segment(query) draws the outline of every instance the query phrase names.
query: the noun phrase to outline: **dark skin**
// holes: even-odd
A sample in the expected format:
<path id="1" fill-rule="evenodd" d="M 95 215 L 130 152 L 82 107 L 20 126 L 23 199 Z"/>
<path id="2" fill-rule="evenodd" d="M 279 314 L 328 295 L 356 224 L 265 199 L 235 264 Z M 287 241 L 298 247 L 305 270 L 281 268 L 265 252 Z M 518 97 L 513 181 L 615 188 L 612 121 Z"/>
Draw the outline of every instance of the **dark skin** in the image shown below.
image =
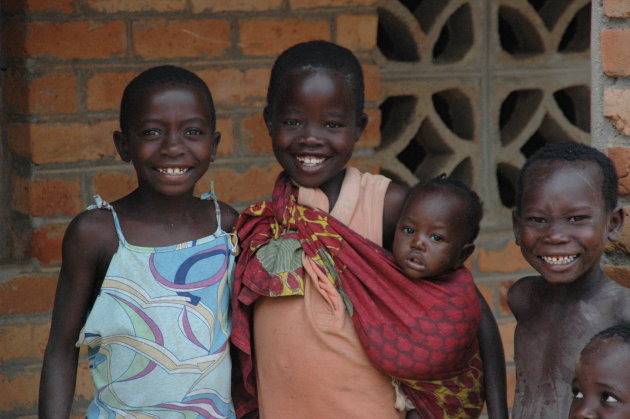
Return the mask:
<path id="1" fill-rule="evenodd" d="M 367 124 L 367 117 L 363 112 L 357 113 L 349 85 L 343 76 L 334 70 L 319 69 L 295 70 L 289 74 L 274 104 L 265 108 L 264 117 L 273 145 L 276 158 L 297 184 L 309 187 L 318 187 L 327 195 L 331 212 L 338 198 L 345 174 L 345 166 L 351 156 L 353 148 Z M 482 306 L 482 318 L 478 336 L 483 357 L 488 407 L 491 418 L 508 418 L 505 385 L 505 363 L 497 325 L 491 310 L 479 293 Z M 396 225 L 403 206 L 407 188 L 391 182 L 386 191 L 383 214 L 383 247 L 392 249 Z M 306 156 L 316 162 L 310 167 L 302 161 Z M 419 417 L 413 409 L 408 413 L 407 418 Z"/>
<path id="2" fill-rule="evenodd" d="M 156 247 L 176 244 L 211 235 L 217 229 L 214 204 L 210 201 L 203 201 L 193 196 L 194 185 L 214 159 L 220 136 L 214 129 L 214 116 L 210 114 L 203 96 L 191 88 L 170 87 L 149 88 L 137 102 L 136 114 L 131 117 L 129 132 L 114 132 L 114 141 L 121 159 L 134 164 L 138 177 L 138 188 L 123 198 L 112 203 L 118 215 L 126 240 L 133 245 Z M 55 298 L 50 335 L 44 358 L 40 387 L 39 414 L 40 418 L 67 418 L 70 414 L 75 388 L 77 364 L 79 350 L 75 347 L 80 331 L 93 304 L 110 262 L 119 244 L 111 213 L 103 210 L 92 210 L 81 213 L 70 224 L 65 234 L 62 247 L 62 265 Z M 222 230 L 231 231 L 238 215 L 232 207 L 220 202 Z M 179 176 L 160 173 L 155 168 L 185 168 Z"/>
<path id="3" fill-rule="evenodd" d="M 608 240 L 616 240 L 623 223 L 623 212 L 619 209 L 607 210 L 602 193 L 602 176 L 599 167 L 590 162 L 546 162 L 530 168 L 525 178 L 520 212 L 514 214 L 513 221 L 516 240 L 524 256 L 542 275 L 522 278 L 508 291 L 508 303 L 517 321 L 515 337 L 515 359 L 517 380 L 516 397 L 512 413 L 514 418 L 549 417 L 567 417 L 572 400 L 571 381 L 580 350 L 596 333 L 615 324 L 626 323 L 630 320 L 630 290 L 609 279 L 601 269 L 600 260 Z"/>

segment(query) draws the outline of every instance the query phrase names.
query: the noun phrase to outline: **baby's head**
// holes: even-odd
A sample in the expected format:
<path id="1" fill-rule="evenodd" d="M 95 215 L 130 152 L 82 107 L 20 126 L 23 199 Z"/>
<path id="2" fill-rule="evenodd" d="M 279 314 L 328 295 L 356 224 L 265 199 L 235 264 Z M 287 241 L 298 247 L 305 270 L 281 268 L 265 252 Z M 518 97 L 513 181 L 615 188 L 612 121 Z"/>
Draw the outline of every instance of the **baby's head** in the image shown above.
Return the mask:
<path id="1" fill-rule="evenodd" d="M 319 187 L 336 178 L 352 155 L 353 149 L 367 122 L 363 109 L 364 105 L 364 86 L 362 69 L 355 56 L 346 48 L 324 41 L 312 41 L 295 45 L 284 52 L 278 57 L 272 69 L 264 114 L 265 122 L 272 140 L 274 153 L 279 163 L 294 181 L 302 186 Z"/>
<path id="2" fill-rule="evenodd" d="M 207 170 L 210 163 L 214 160 L 220 136 L 215 130 L 215 112 L 211 94 L 205 82 L 192 72 L 175 66 L 161 66 L 146 70 L 131 81 L 124 91 L 121 103 L 120 118 L 121 131 L 114 132 L 114 140 L 118 153 L 123 161 L 131 161 L 135 167 L 139 188 L 147 188 L 164 195 L 173 196 L 192 194 L 195 184 Z"/>
<path id="3" fill-rule="evenodd" d="M 482 215 L 482 204 L 477 194 L 462 183 L 454 179 L 441 176 L 419 184 L 409 191 L 396 227 L 393 248 L 394 259 L 409 278 L 427 278 L 450 272 L 460 267 L 474 249 L 474 242 L 479 232 Z"/>
<path id="4" fill-rule="evenodd" d="M 516 187 L 516 207 L 513 213 L 513 221 L 515 237 L 525 259 L 550 283 L 570 283 L 587 274 L 599 271 L 599 263 L 607 241 L 616 239 L 623 222 L 623 212 L 617 208 L 617 177 L 615 169 L 609 158 L 594 148 L 576 142 L 555 142 L 543 147 L 528 160 L 521 171 Z"/>
<path id="5" fill-rule="evenodd" d="M 569 419 L 594 418 L 605 419 L 630 418 L 630 375 L 627 368 L 630 363 L 630 324 L 623 324 L 611 327 L 597 334 L 585 347 L 581 353 L 575 369 L 574 377 L 572 381 L 573 399 L 569 415 Z"/>

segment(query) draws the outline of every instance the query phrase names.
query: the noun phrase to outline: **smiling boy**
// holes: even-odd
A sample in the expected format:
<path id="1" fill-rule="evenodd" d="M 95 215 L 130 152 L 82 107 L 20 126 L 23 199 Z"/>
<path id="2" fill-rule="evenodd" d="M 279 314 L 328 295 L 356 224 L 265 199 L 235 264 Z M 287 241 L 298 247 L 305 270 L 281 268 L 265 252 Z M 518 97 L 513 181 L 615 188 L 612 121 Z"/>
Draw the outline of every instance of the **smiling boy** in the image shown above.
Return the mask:
<path id="1" fill-rule="evenodd" d="M 570 142 L 558 142 L 546 145 L 528 160 L 521 171 L 517 186 L 513 225 L 516 242 L 525 258 L 541 275 L 521 278 L 509 290 L 508 303 L 517 321 L 515 337 L 516 393 L 513 410 L 513 418 L 567 418 L 572 398 L 571 383 L 573 369 L 580 350 L 597 331 L 630 320 L 630 290 L 619 285 L 605 275 L 600 265 L 601 258 L 608 240 L 616 240 L 623 223 L 623 212 L 617 205 L 617 176 L 611 161 L 602 153 L 586 145 Z"/>

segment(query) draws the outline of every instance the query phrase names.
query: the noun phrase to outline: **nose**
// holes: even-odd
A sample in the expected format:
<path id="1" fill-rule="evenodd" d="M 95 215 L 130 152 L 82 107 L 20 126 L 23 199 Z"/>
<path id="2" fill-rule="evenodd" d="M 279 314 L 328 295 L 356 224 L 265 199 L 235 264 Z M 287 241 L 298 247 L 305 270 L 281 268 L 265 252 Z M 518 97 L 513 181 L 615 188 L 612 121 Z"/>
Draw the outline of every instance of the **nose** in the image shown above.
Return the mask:
<path id="1" fill-rule="evenodd" d="M 182 154 L 184 151 L 184 147 L 183 140 L 177 131 L 169 131 L 165 137 L 162 146 L 162 152 L 167 155 L 172 156 L 176 156 Z"/>
<path id="2" fill-rule="evenodd" d="M 566 242 L 568 239 L 563 227 L 563 223 L 555 221 L 551 221 L 548 225 L 545 234 L 545 241 L 552 244 L 557 244 Z"/>
<path id="3" fill-rule="evenodd" d="M 579 403 L 578 407 L 574 407 L 576 402 L 575 399 L 571 407 L 570 419 L 596 419 L 600 417 L 598 413 L 596 408 L 590 403 L 585 400 Z"/>
<path id="4" fill-rule="evenodd" d="M 321 134 L 319 128 L 316 124 L 309 124 L 304 127 L 303 135 L 301 138 L 301 143 L 309 145 L 316 145 L 321 143 L 322 139 Z"/>
<path id="5" fill-rule="evenodd" d="M 423 251 L 425 250 L 426 246 L 426 244 L 421 234 L 419 233 L 415 233 L 411 241 L 411 247 L 418 250 Z"/>

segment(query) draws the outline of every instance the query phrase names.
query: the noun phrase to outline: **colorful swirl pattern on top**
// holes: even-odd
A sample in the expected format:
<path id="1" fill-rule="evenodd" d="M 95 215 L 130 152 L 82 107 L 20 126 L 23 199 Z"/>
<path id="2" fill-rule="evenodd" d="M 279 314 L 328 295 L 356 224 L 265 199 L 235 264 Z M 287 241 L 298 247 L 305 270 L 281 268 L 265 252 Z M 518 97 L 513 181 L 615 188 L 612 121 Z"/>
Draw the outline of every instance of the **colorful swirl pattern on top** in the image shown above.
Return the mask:
<path id="1" fill-rule="evenodd" d="M 231 363 L 229 345 L 231 318 L 229 303 L 233 279 L 235 248 L 233 236 L 221 230 L 219 206 L 213 194 L 205 194 L 202 199 L 209 197 L 214 199 L 217 217 L 217 231 L 210 236 L 177 245 L 153 248 L 135 246 L 126 242 L 114 209 L 96 195 L 96 205 L 89 207 L 111 210 L 119 239 L 119 247 L 112 259 L 98 295 L 76 345 L 87 345 L 90 368 L 95 386 L 95 396 L 87 412 L 87 418 L 141 417 L 146 418 L 236 418 L 231 396 Z"/>

